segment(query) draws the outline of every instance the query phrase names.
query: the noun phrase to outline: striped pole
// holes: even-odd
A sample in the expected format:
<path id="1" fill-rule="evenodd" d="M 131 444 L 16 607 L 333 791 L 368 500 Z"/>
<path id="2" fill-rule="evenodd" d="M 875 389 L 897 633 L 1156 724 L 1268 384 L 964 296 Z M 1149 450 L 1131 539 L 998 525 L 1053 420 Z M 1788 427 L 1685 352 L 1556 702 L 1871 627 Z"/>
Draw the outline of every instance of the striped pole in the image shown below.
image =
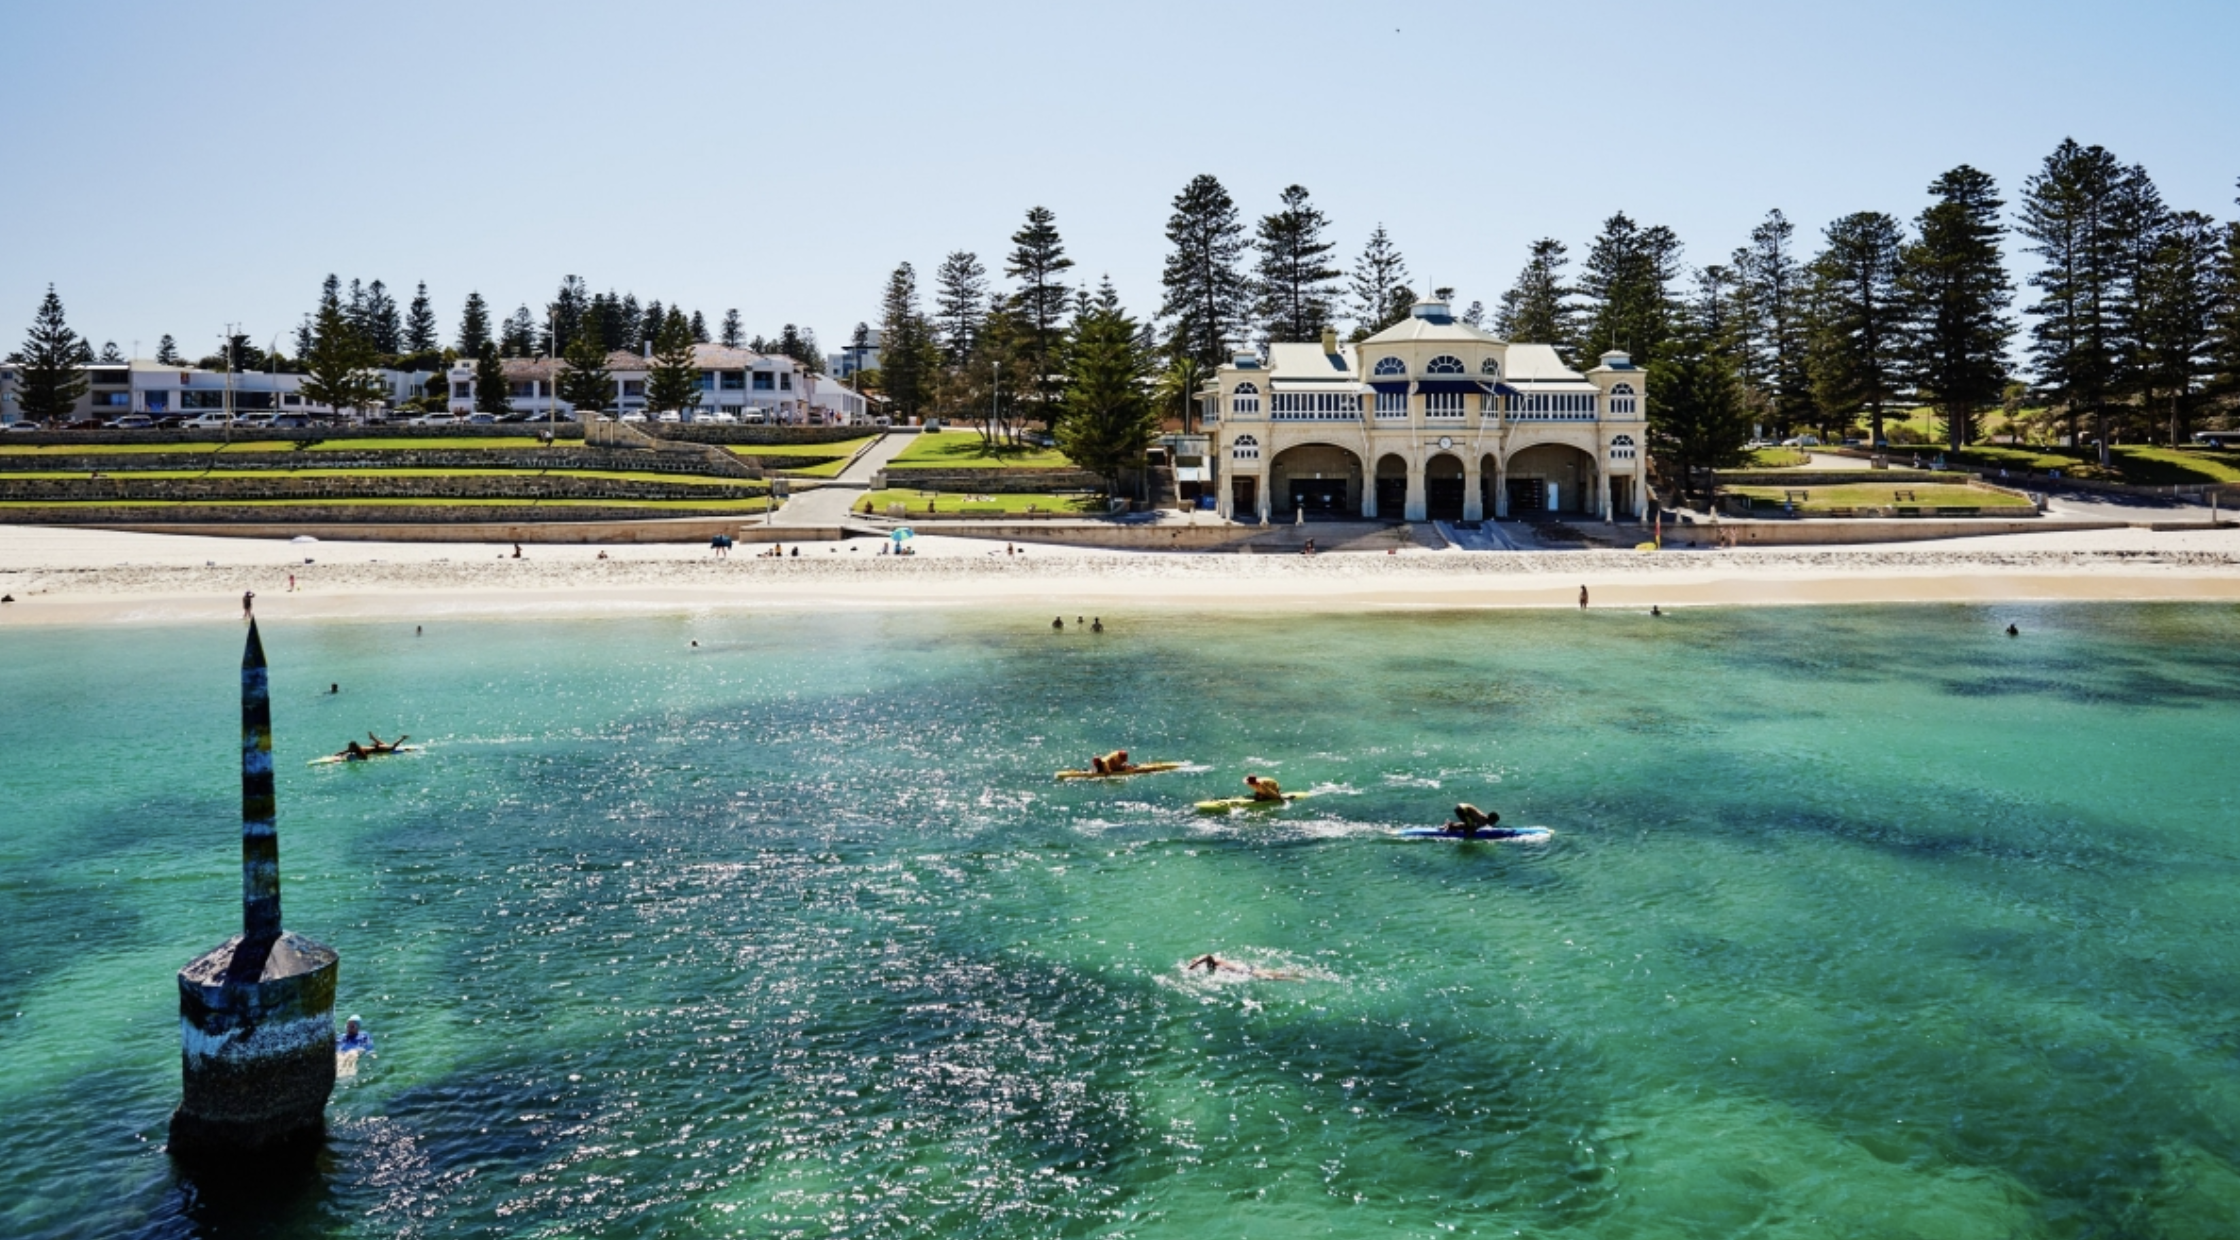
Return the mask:
<path id="1" fill-rule="evenodd" d="M 280 884 L 267 665 L 256 625 L 251 620 L 242 666 L 243 934 L 247 943 L 270 942 L 281 934 Z"/>

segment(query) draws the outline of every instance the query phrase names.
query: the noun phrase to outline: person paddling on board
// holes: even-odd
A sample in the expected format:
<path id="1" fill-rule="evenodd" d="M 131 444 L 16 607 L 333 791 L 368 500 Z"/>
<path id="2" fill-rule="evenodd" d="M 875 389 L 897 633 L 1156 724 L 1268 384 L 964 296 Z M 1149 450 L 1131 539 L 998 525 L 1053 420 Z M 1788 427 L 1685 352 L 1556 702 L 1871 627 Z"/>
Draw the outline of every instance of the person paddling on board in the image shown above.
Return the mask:
<path id="1" fill-rule="evenodd" d="M 1445 834 L 1456 836 L 1466 839 L 1475 839 L 1483 832 L 1490 832 L 1499 821 L 1499 814 L 1483 811 L 1469 803 L 1460 803 L 1454 808 L 1457 820 L 1448 822 L 1443 829 Z"/>
<path id="2" fill-rule="evenodd" d="M 1185 967 L 1186 972 L 1202 969 L 1210 975 L 1222 971 L 1240 974 L 1248 978 L 1262 980 L 1304 980 L 1299 973 L 1279 970 L 1264 970 L 1236 962 L 1223 959 L 1212 953 L 1207 953 L 1189 962 Z"/>
<path id="3" fill-rule="evenodd" d="M 1282 802 L 1285 798 L 1276 780 L 1255 774 L 1248 774 L 1243 781 L 1252 792 L 1254 802 Z"/>
<path id="4" fill-rule="evenodd" d="M 370 752 L 354 740 L 348 742 L 344 750 L 338 752 L 332 757 L 345 761 L 362 761 L 371 756 Z"/>
<path id="5" fill-rule="evenodd" d="M 1131 772 L 1136 768 L 1129 760 L 1128 751 L 1121 749 L 1092 759 L 1092 769 L 1099 775 L 1117 775 Z"/>
<path id="6" fill-rule="evenodd" d="M 369 731 L 368 735 L 373 744 L 370 752 L 374 754 L 390 754 L 396 752 L 405 742 L 408 738 L 408 734 L 402 734 L 393 742 L 384 742 L 375 734 Z"/>

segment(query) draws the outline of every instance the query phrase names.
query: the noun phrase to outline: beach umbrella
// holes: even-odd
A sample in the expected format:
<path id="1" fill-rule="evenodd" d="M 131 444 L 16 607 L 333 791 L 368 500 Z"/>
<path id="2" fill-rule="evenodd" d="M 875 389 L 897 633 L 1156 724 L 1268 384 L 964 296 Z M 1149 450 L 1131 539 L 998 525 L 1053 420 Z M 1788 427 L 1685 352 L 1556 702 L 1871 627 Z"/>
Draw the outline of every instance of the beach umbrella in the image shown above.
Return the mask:
<path id="1" fill-rule="evenodd" d="M 298 535 L 291 539 L 291 542 L 295 544 L 313 544 L 319 541 L 317 538 L 307 535 Z"/>
<path id="2" fill-rule="evenodd" d="M 890 538 L 897 543 L 916 537 L 914 530 L 908 527 L 899 527 L 891 532 Z"/>

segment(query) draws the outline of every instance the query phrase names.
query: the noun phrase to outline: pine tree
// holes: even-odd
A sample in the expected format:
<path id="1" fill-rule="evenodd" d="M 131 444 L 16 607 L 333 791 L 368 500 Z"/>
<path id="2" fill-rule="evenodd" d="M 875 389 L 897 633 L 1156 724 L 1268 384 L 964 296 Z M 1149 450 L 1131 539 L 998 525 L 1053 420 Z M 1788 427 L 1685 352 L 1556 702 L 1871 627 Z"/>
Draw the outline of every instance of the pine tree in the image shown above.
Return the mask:
<path id="1" fill-rule="evenodd" d="M 485 340 L 476 357 L 475 412 L 502 416 L 511 412 L 509 383 L 506 378 L 497 345 L 494 341 Z"/>
<path id="2" fill-rule="evenodd" d="M 1158 438 L 1160 417 L 1148 394 L 1149 358 L 1138 346 L 1138 326 L 1120 307 L 1108 278 L 1087 311 L 1079 317 L 1068 353 L 1067 381 L 1055 430 L 1060 449 L 1070 460 L 1105 479 L 1109 491 L 1116 490 L 1124 472 L 1142 467 L 1148 449 Z M 1189 353 L 1177 350 L 1177 357 L 1191 357 Z"/>
<path id="3" fill-rule="evenodd" d="M 1460 315 L 1461 320 L 1474 328 L 1483 330 L 1484 324 L 1485 307 L 1481 301 L 1473 300 Z"/>
<path id="4" fill-rule="evenodd" d="M 557 383 L 558 395 L 576 410 L 580 420 L 588 421 L 591 416 L 607 408 L 615 394 L 614 382 L 606 364 L 607 352 L 597 331 L 590 324 L 580 324 L 567 346 L 564 366 Z"/>
<path id="5" fill-rule="evenodd" d="M 1698 471 L 1734 466 L 1744 461 L 1752 423 L 1731 365 L 1710 346 L 1698 324 L 1686 323 L 1669 339 L 1659 358 L 1649 366 L 1647 427 L 1652 449 L 1660 457 L 1659 474 L 1677 481 L 1683 491 L 1694 490 Z"/>
<path id="6" fill-rule="evenodd" d="M 719 341 L 726 348 L 742 348 L 744 343 L 743 323 L 739 312 L 735 307 L 726 311 L 721 327 Z"/>
<path id="7" fill-rule="evenodd" d="M 439 347 L 440 331 L 424 281 L 418 284 L 404 323 L 404 351 L 414 354 L 434 353 Z"/>
<path id="8" fill-rule="evenodd" d="M 380 356 L 392 357 L 400 353 L 403 347 L 403 331 L 398 307 L 381 280 L 374 280 L 368 285 L 362 310 L 363 324 L 360 330 L 368 345 Z"/>
<path id="9" fill-rule="evenodd" d="M 457 348 L 462 356 L 480 358 L 484 345 L 493 341 L 488 307 L 479 292 L 470 292 L 464 302 Z"/>
<path id="10" fill-rule="evenodd" d="M 104 364 L 120 364 L 126 361 L 117 343 L 113 341 L 106 341 L 101 348 L 97 360 Z"/>
<path id="11" fill-rule="evenodd" d="M 71 413 L 78 399 L 87 392 L 89 384 L 79 362 L 84 343 L 67 324 L 62 304 L 51 283 L 40 305 L 19 356 L 16 398 L 19 409 L 28 418 L 46 421 L 57 420 Z"/>
<path id="12" fill-rule="evenodd" d="M 298 360 L 308 355 L 311 350 L 313 339 L 313 315 L 307 312 L 294 330 L 296 354 Z"/>
<path id="13" fill-rule="evenodd" d="M 576 335 L 581 330 L 590 302 L 590 296 L 584 281 L 578 276 L 571 274 L 565 276 L 548 308 L 541 330 L 541 351 L 553 356 L 563 356 Z"/>
<path id="14" fill-rule="evenodd" d="M 2043 264 L 2028 280 L 2041 296 L 2027 309 L 2034 319 L 2030 351 L 2046 396 L 2066 409 L 2071 443 L 2075 445 L 2077 417 L 2091 415 L 2103 467 L 2108 463 L 2108 405 L 2119 386 L 2124 344 L 2121 333 L 2119 269 L 2123 239 L 2118 223 L 2118 200 L 2126 171 L 2109 151 L 2066 139 L 2025 184 L 2018 230 Z"/>
<path id="15" fill-rule="evenodd" d="M 618 334 L 613 343 L 613 349 L 628 349 L 634 352 L 642 352 L 643 342 L 646 336 L 644 312 L 635 296 L 632 292 L 623 296 L 617 307 L 617 324 Z"/>
<path id="16" fill-rule="evenodd" d="M 2208 350 L 2212 375 L 2209 388 L 2213 394 L 2228 399 L 2240 395 L 2240 220 L 2224 225 L 2215 265 L 2211 344 Z"/>
<path id="17" fill-rule="evenodd" d="M 2162 221 L 2156 247 L 2136 279 L 2137 297 L 2133 320 L 2135 356 L 2133 362 L 2141 409 L 2144 415 L 2164 414 L 2170 447 L 2184 444 L 2211 372 L 2217 301 L 2216 281 L 2219 238 L 2215 221 L 2205 214 L 2190 211 L 2175 214 Z"/>
<path id="18" fill-rule="evenodd" d="M 1409 273 L 1404 259 L 1380 222 L 1376 226 L 1354 266 L 1348 284 L 1350 298 L 1349 311 L 1356 324 L 1351 336 L 1358 341 L 1406 318 L 1412 305 Z"/>
<path id="19" fill-rule="evenodd" d="M 1250 305 L 1249 287 L 1239 264 L 1246 249 L 1245 231 L 1233 201 L 1215 177 L 1202 174 L 1191 180 L 1175 199 L 1165 233 L 1171 247 L 1161 276 L 1165 293 L 1159 317 L 1168 323 L 1169 354 L 1194 356 L 1202 365 L 1218 366 L 1225 357 L 1229 342 L 1245 336 Z"/>
<path id="20" fill-rule="evenodd" d="M 657 350 L 659 337 L 666 324 L 667 313 L 662 303 L 657 299 L 648 302 L 641 320 L 640 338 L 632 344 L 633 351 L 644 352 L 650 347 Z"/>
<path id="21" fill-rule="evenodd" d="M 1529 260 L 1512 287 L 1503 294 L 1495 319 L 1494 334 L 1511 342 L 1550 344 L 1567 353 L 1575 346 L 1578 311 L 1574 301 L 1575 291 L 1564 280 L 1564 269 L 1569 263 L 1566 244 L 1554 238 L 1543 238 L 1531 244 Z"/>
<path id="22" fill-rule="evenodd" d="M 988 310 L 989 296 L 986 270 L 975 253 L 960 250 L 951 252 L 943 261 L 936 274 L 934 322 L 946 364 L 952 368 L 962 366 L 972 354 Z"/>
<path id="23" fill-rule="evenodd" d="M 1018 317 L 1018 348 L 1021 362 L 1029 371 L 1022 379 L 1021 414 L 1048 424 L 1055 416 L 1057 394 L 1061 388 L 1068 291 L 1060 277 L 1075 264 L 1067 257 L 1051 211 L 1039 206 L 1028 210 L 1024 226 L 1012 235 L 1013 249 L 1006 263 L 1006 275 L 1018 282 L 1010 302 Z M 892 353 L 892 342 L 882 342 L 882 370 Z"/>
<path id="24" fill-rule="evenodd" d="M 783 325 L 776 351 L 800 364 L 804 370 L 814 374 L 824 369 L 824 361 L 819 352 L 813 330 L 798 327 L 793 323 Z"/>
<path id="25" fill-rule="evenodd" d="M 711 337 L 704 317 L 701 311 L 696 309 L 692 313 L 689 320 L 689 329 L 693 342 L 697 344 L 707 344 L 711 342 Z"/>
<path id="26" fill-rule="evenodd" d="M 914 267 L 905 261 L 892 272 L 882 298 L 882 332 L 880 385 L 897 417 L 922 416 L 933 396 L 940 356 L 931 326 L 919 309 Z"/>
<path id="27" fill-rule="evenodd" d="M 507 356 L 521 358 L 534 357 L 538 351 L 538 326 L 530 308 L 523 304 L 508 318 L 503 326 L 500 339 L 501 351 Z"/>
<path id="28" fill-rule="evenodd" d="M 1777 208 L 1750 235 L 1750 245 L 1736 251 L 1732 259 L 1737 281 L 1737 324 L 1742 350 L 1742 378 L 1757 389 L 1760 403 L 1774 426 L 1783 429 L 1809 423 L 1814 412 L 1805 341 L 1807 287 L 1792 248 L 1794 227 Z"/>
<path id="29" fill-rule="evenodd" d="M 350 282 L 347 300 L 343 305 L 344 320 L 363 339 L 370 339 L 371 334 L 368 313 L 368 296 L 362 282 L 355 278 Z"/>
<path id="30" fill-rule="evenodd" d="M 1294 184 L 1282 191 L 1280 210 L 1263 217 L 1258 224 L 1254 314 L 1265 337 L 1271 341 L 1298 342 L 1318 341 L 1324 328 L 1333 322 L 1341 272 L 1329 257 L 1336 244 L 1324 238 L 1329 218 L 1310 202 L 1307 189 Z"/>
<path id="31" fill-rule="evenodd" d="M 1904 239 L 1900 221 L 1882 212 L 1861 212 L 1843 217 L 1826 227 L 1826 247 L 1810 266 L 1813 312 L 1808 327 L 1808 357 L 1816 402 L 1829 424 L 1848 425 L 1862 409 L 1868 414 L 1871 443 L 1884 444 L 1884 412 L 1900 393 L 1906 314 L 1898 288 L 1898 267 Z"/>
<path id="32" fill-rule="evenodd" d="M 324 296 L 314 318 L 311 346 L 300 359 L 306 370 L 301 392 L 308 402 L 338 411 L 360 412 L 380 399 L 384 388 L 372 370 L 379 360 L 370 344 L 350 320 L 348 309 L 331 295 Z"/>
<path id="33" fill-rule="evenodd" d="M 647 381 L 647 406 L 654 412 L 682 411 L 696 406 L 699 400 L 698 371 L 695 363 L 690 322 L 680 309 L 667 310 L 654 344 L 655 350 Z"/>
<path id="34" fill-rule="evenodd" d="M 1951 449 L 1956 452 L 1972 440 L 1976 416 L 2001 402 L 2007 379 L 2006 348 L 2015 326 L 2006 314 L 2013 297 L 2000 249 L 2002 203 L 1992 177 L 1964 164 L 1940 176 L 1927 191 L 1936 199 L 1915 221 L 1916 240 L 1901 250 L 1900 285 L 1907 320 L 1904 369 L 1907 380 L 1945 423 Z"/>
<path id="35" fill-rule="evenodd" d="M 1680 241 L 1672 230 L 1663 226 L 1642 227 L 1621 212 L 1606 219 L 1584 262 L 1579 290 L 1587 301 L 1585 329 L 1580 351 L 1584 362 L 1612 350 L 1627 352 L 1640 365 L 1650 363 L 1672 328 L 1676 310 L 1670 284 L 1679 276 Z"/>
<path id="36" fill-rule="evenodd" d="M 160 339 L 154 360 L 163 365 L 177 366 L 183 364 L 174 339 L 170 334 L 165 334 Z"/>

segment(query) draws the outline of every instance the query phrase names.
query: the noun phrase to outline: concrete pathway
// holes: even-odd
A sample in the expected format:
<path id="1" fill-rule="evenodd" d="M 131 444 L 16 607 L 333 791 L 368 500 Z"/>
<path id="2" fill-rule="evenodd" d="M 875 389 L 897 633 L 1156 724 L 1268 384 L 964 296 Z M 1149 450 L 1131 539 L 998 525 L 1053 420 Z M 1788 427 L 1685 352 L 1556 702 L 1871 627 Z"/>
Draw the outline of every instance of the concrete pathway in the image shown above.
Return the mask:
<path id="1" fill-rule="evenodd" d="M 775 516 L 775 526 L 818 527 L 829 528 L 843 525 L 850 520 L 853 506 L 869 488 L 873 475 L 916 440 L 912 435 L 885 434 L 866 449 L 835 478 L 823 481 L 814 489 L 794 493 Z"/>

